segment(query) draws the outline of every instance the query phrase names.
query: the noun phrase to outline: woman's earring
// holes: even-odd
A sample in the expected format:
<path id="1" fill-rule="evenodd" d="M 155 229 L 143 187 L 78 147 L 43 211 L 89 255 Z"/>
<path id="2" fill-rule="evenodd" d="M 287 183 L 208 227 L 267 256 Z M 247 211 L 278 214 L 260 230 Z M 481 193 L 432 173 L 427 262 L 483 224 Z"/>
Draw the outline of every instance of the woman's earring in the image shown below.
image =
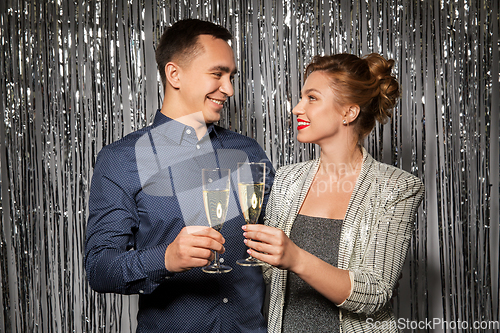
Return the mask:
<path id="1" fill-rule="evenodd" d="M 342 122 L 345 126 L 347 123 L 346 118 L 345 120 L 344 118 Z"/>

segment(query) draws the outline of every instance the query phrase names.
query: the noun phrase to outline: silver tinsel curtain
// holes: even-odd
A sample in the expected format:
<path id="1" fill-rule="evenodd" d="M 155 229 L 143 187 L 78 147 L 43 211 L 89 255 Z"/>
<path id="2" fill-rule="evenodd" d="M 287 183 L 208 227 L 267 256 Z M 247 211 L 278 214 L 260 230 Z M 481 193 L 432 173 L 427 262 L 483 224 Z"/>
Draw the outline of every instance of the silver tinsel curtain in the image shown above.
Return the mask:
<path id="1" fill-rule="evenodd" d="M 0 178 L 2 215 L 0 229 L 0 332 L 132 332 L 135 328 L 136 297 L 97 294 L 89 289 L 83 267 L 83 252 L 89 187 L 96 154 L 104 146 L 150 123 L 163 95 L 154 57 L 155 43 L 165 28 L 180 18 L 196 17 L 222 24 L 234 33 L 233 45 L 239 70 L 235 80 L 235 95 L 225 110 L 221 125 L 257 139 L 276 167 L 316 157 L 319 149 L 295 142 L 296 123 L 290 112 L 298 100 L 305 66 L 314 55 L 346 52 L 362 55 L 375 51 L 396 60 L 396 72 L 404 92 L 390 124 L 376 128 L 364 144 L 376 159 L 401 167 L 424 180 L 427 195 L 418 213 L 415 232 L 394 307 L 397 315 L 411 331 L 429 331 L 428 327 L 418 330 L 417 323 L 439 319 L 451 324 L 434 327 L 435 331 L 469 332 L 474 322 L 499 321 L 499 131 L 500 127 L 499 44 L 499 0 L 340 0 L 278 1 L 250 0 L 235 1 L 195 0 L 172 1 L 148 0 L 3 0 L 0 4 L 0 89 L 2 116 L 0 127 Z"/>

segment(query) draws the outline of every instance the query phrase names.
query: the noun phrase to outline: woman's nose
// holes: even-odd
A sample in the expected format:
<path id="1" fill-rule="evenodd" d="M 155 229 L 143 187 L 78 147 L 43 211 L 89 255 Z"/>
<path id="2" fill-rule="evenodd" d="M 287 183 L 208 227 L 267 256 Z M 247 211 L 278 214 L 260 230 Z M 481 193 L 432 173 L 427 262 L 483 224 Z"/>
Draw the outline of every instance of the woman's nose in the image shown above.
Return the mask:
<path id="1" fill-rule="evenodd" d="M 292 109 L 292 113 L 295 115 L 300 115 L 304 113 L 304 108 L 303 110 L 302 103 L 300 102 Z"/>

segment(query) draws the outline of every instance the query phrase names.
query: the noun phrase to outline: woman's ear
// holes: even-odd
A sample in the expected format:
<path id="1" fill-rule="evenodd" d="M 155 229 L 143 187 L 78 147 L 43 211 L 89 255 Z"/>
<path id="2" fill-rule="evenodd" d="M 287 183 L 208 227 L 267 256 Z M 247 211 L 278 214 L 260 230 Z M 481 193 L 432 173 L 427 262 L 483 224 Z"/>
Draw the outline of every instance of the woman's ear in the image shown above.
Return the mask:
<path id="1" fill-rule="evenodd" d="M 347 123 L 351 123 L 356 120 L 359 114 L 360 110 L 360 109 L 359 105 L 350 105 L 346 112 L 344 119 L 348 120 L 347 121 Z"/>
<path id="2" fill-rule="evenodd" d="M 180 69 L 178 65 L 172 62 L 168 62 L 165 66 L 164 71 L 165 69 L 166 79 L 167 83 L 171 85 L 174 89 L 178 89 L 180 88 L 180 84 L 179 71 Z"/>

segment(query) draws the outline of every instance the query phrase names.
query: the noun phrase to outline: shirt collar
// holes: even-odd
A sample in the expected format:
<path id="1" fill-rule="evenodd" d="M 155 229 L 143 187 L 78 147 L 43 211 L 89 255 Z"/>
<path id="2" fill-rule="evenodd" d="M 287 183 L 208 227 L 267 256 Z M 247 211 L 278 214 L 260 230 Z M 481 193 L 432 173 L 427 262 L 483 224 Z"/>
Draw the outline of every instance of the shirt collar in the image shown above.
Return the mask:
<path id="1" fill-rule="evenodd" d="M 159 132 L 174 142 L 180 144 L 183 136 L 188 129 L 194 132 L 194 128 L 179 122 L 165 115 L 158 109 L 154 119 L 152 127 L 159 130 Z M 212 123 L 207 124 L 207 132 L 210 138 L 217 137 L 220 141 L 220 133 L 218 133 L 217 127 Z"/>

